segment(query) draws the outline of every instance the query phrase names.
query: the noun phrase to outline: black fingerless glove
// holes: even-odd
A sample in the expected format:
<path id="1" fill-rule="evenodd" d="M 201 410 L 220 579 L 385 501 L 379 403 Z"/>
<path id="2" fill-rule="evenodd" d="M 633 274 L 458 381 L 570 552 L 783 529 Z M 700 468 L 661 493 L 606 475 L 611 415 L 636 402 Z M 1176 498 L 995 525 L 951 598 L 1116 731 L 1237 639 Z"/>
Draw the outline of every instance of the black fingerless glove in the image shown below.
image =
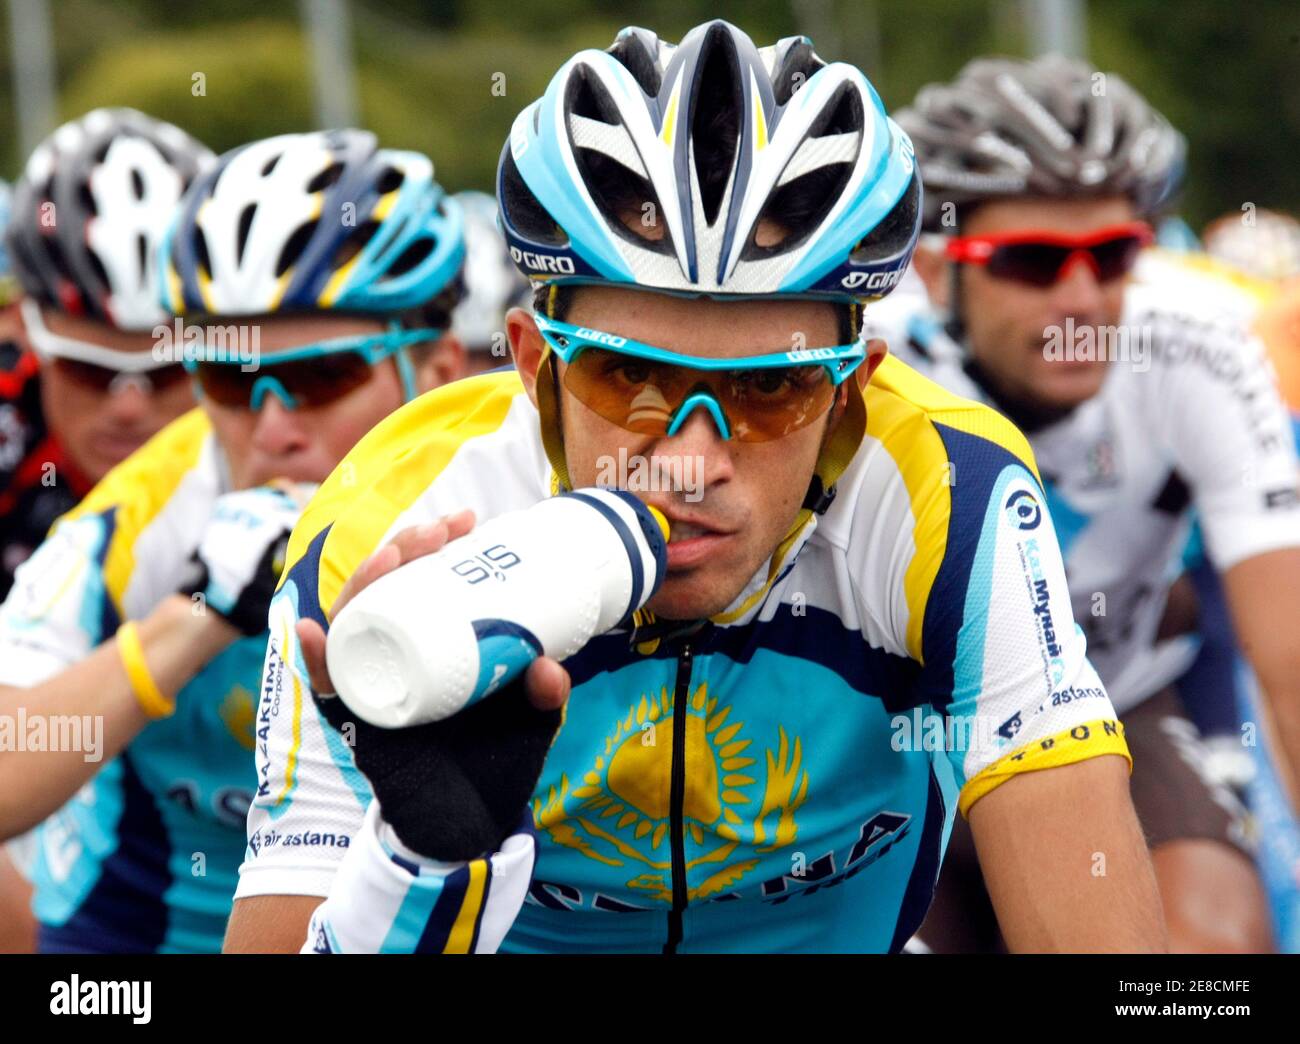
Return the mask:
<path id="1" fill-rule="evenodd" d="M 518 827 L 520 815 L 531 799 L 552 741 L 562 719 L 562 711 L 537 711 L 527 699 L 522 676 L 498 692 L 441 721 L 394 729 L 372 726 L 353 713 L 340 697 L 314 697 L 327 721 L 346 738 L 351 734 L 354 761 L 371 785 L 384 817 L 404 845 L 426 858 L 462 863 L 492 852 Z"/>

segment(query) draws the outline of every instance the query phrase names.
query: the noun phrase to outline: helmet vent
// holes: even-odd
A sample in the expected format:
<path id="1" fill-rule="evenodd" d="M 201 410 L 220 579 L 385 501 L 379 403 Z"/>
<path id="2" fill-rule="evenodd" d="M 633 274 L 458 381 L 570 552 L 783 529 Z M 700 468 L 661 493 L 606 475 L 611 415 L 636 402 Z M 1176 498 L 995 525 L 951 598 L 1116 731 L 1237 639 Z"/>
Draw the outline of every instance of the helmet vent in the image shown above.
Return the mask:
<path id="1" fill-rule="evenodd" d="M 143 273 L 147 270 L 148 254 L 148 244 L 146 236 L 142 233 L 137 233 L 136 237 L 137 259 L 139 267 L 139 271 Z"/>
<path id="2" fill-rule="evenodd" d="M 785 172 L 764 206 L 743 256 L 748 261 L 786 252 L 800 245 L 819 227 L 844 190 L 858 154 L 863 123 L 863 111 L 857 92 L 845 83 L 792 156 Z"/>
<path id="3" fill-rule="evenodd" d="M 212 270 L 206 235 L 202 228 L 195 224 L 195 246 L 196 262 L 207 278 L 211 279 Z"/>
<path id="4" fill-rule="evenodd" d="M 806 41 L 798 41 L 787 50 L 781 65 L 773 78 L 774 96 L 777 105 L 782 106 L 788 103 L 797 89 L 825 64 L 817 56 L 811 44 Z"/>
<path id="5" fill-rule="evenodd" d="M 343 171 L 343 163 L 335 162 L 316 174 L 306 186 L 307 193 L 316 193 L 324 190 L 337 182 Z"/>
<path id="6" fill-rule="evenodd" d="M 369 218 L 352 230 L 336 250 L 331 267 L 334 272 L 340 269 L 365 248 L 380 227 L 381 223 L 373 218 Z"/>
<path id="7" fill-rule="evenodd" d="M 572 150 L 584 183 L 611 230 L 647 249 L 665 253 L 672 253 L 661 204 L 649 180 L 595 145 L 591 121 L 619 129 L 616 133 L 627 134 L 603 85 L 579 68 L 570 80 L 567 110 L 571 118 L 566 121 Z"/>
<path id="8" fill-rule="evenodd" d="M 381 196 L 390 193 L 401 187 L 405 179 L 405 174 L 400 170 L 391 166 L 386 168 L 377 181 L 376 190 Z"/>
<path id="9" fill-rule="evenodd" d="M 131 184 L 133 194 L 136 200 L 143 200 L 145 196 L 145 188 L 143 178 L 139 170 L 133 167 L 131 171 Z"/>
<path id="10" fill-rule="evenodd" d="M 662 77 L 657 65 L 656 56 L 648 51 L 646 42 L 639 33 L 629 32 L 619 37 L 608 51 L 611 55 L 628 69 L 646 96 L 655 97 L 660 90 Z"/>
<path id="11" fill-rule="evenodd" d="M 257 204 L 251 202 L 241 212 L 237 228 L 236 257 L 236 264 L 242 264 L 243 257 L 249 234 L 257 209 Z"/>
<path id="12" fill-rule="evenodd" d="M 78 198 L 87 215 L 92 217 L 98 215 L 98 211 L 94 196 L 90 189 L 88 182 L 82 181 L 78 186 Z"/>
<path id="13" fill-rule="evenodd" d="M 537 200 L 525 184 L 507 144 L 503 153 L 500 195 L 500 203 L 506 220 L 521 235 L 530 241 L 553 246 L 562 246 L 567 242 L 567 238 L 559 226 Z"/>
<path id="14" fill-rule="evenodd" d="M 911 239 L 921 201 L 921 189 L 918 177 L 914 173 L 904 194 L 888 215 L 865 237 L 854 248 L 850 255 L 850 261 L 861 264 L 879 261 L 895 256 Z"/>
<path id="15" fill-rule="evenodd" d="M 318 219 L 303 223 L 298 227 L 286 242 L 277 262 L 275 273 L 277 277 L 282 276 L 299 258 L 309 242 L 319 224 Z"/>
<path id="16" fill-rule="evenodd" d="M 282 157 L 283 153 L 277 153 L 266 162 L 260 172 L 260 176 L 264 178 L 269 177 Z"/>
<path id="17" fill-rule="evenodd" d="M 395 278 L 406 274 L 416 268 L 432 254 L 435 244 L 432 238 L 425 237 L 407 246 L 393 263 L 385 274 L 385 278 Z"/>
<path id="18" fill-rule="evenodd" d="M 719 27 L 712 31 L 704 46 L 706 50 L 702 69 L 694 82 L 693 110 L 691 116 L 691 137 L 703 211 L 707 224 L 712 226 L 716 221 L 736 158 L 744 101 L 739 69 L 734 47 L 724 46 L 731 41 L 725 30 Z"/>

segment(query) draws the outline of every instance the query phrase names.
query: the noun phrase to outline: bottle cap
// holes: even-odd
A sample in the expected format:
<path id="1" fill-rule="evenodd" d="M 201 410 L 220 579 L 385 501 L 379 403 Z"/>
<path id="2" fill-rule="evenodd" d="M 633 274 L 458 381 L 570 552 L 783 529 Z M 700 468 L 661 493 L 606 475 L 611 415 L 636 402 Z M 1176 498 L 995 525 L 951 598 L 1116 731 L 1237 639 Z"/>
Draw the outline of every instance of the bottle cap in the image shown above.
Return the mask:
<path id="1" fill-rule="evenodd" d="M 666 543 L 670 538 L 670 526 L 665 516 L 656 508 L 647 504 L 645 505 L 658 524 Z"/>

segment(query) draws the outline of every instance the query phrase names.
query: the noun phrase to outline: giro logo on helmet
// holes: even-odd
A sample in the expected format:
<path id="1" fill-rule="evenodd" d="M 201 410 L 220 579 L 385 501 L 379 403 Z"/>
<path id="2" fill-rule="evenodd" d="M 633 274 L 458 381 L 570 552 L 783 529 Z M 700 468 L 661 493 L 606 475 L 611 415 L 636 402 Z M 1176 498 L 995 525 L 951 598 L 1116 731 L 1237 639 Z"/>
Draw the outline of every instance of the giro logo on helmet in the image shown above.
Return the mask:
<path id="1" fill-rule="evenodd" d="M 573 260 L 567 257 L 533 253 L 521 250 L 517 247 L 511 246 L 510 253 L 515 263 L 531 271 L 571 275 L 576 271 Z"/>
<path id="2" fill-rule="evenodd" d="M 897 284 L 902 274 L 902 269 L 892 271 L 867 273 L 863 272 L 852 272 L 841 280 L 841 285 L 848 290 L 866 289 L 871 290 L 890 288 Z"/>

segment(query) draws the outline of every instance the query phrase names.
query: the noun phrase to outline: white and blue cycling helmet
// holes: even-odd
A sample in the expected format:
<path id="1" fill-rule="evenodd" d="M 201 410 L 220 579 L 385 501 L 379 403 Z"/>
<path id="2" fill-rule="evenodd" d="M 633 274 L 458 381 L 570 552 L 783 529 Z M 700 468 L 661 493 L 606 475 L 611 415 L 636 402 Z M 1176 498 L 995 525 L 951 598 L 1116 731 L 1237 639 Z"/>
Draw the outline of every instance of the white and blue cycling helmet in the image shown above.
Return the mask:
<path id="1" fill-rule="evenodd" d="M 173 314 L 245 315 L 329 310 L 383 316 L 420 308 L 458 283 L 465 251 L 461 210 L 434 179 L 433 163 L 421 153 L 378 148 L 373 133 L 347 129 L 280 136 L 257 141 L 227 153 L 189 189 L 161 251 L 162 300 Z"/>
<path id="2" fill-rule="evenodd" d="M 504 233 L 516 265 L 537 284 L 614 283 L 671 293 L 803 297 L 851 303 L 888 294 L 906 269 L 919 232 L 921 190 L 909 138 L 887 115 L 875 90 L 858 68 L 821 60 L 806 37 L 791 37 L 760 49 L 741 29 L 718 19 L 694 28 L 675 47 L 644 28 L 625 28 L 608 50 L 579 51 L 555 74 L 543 96 L 519 114 L 500 160 L 497 185 Z"/>

